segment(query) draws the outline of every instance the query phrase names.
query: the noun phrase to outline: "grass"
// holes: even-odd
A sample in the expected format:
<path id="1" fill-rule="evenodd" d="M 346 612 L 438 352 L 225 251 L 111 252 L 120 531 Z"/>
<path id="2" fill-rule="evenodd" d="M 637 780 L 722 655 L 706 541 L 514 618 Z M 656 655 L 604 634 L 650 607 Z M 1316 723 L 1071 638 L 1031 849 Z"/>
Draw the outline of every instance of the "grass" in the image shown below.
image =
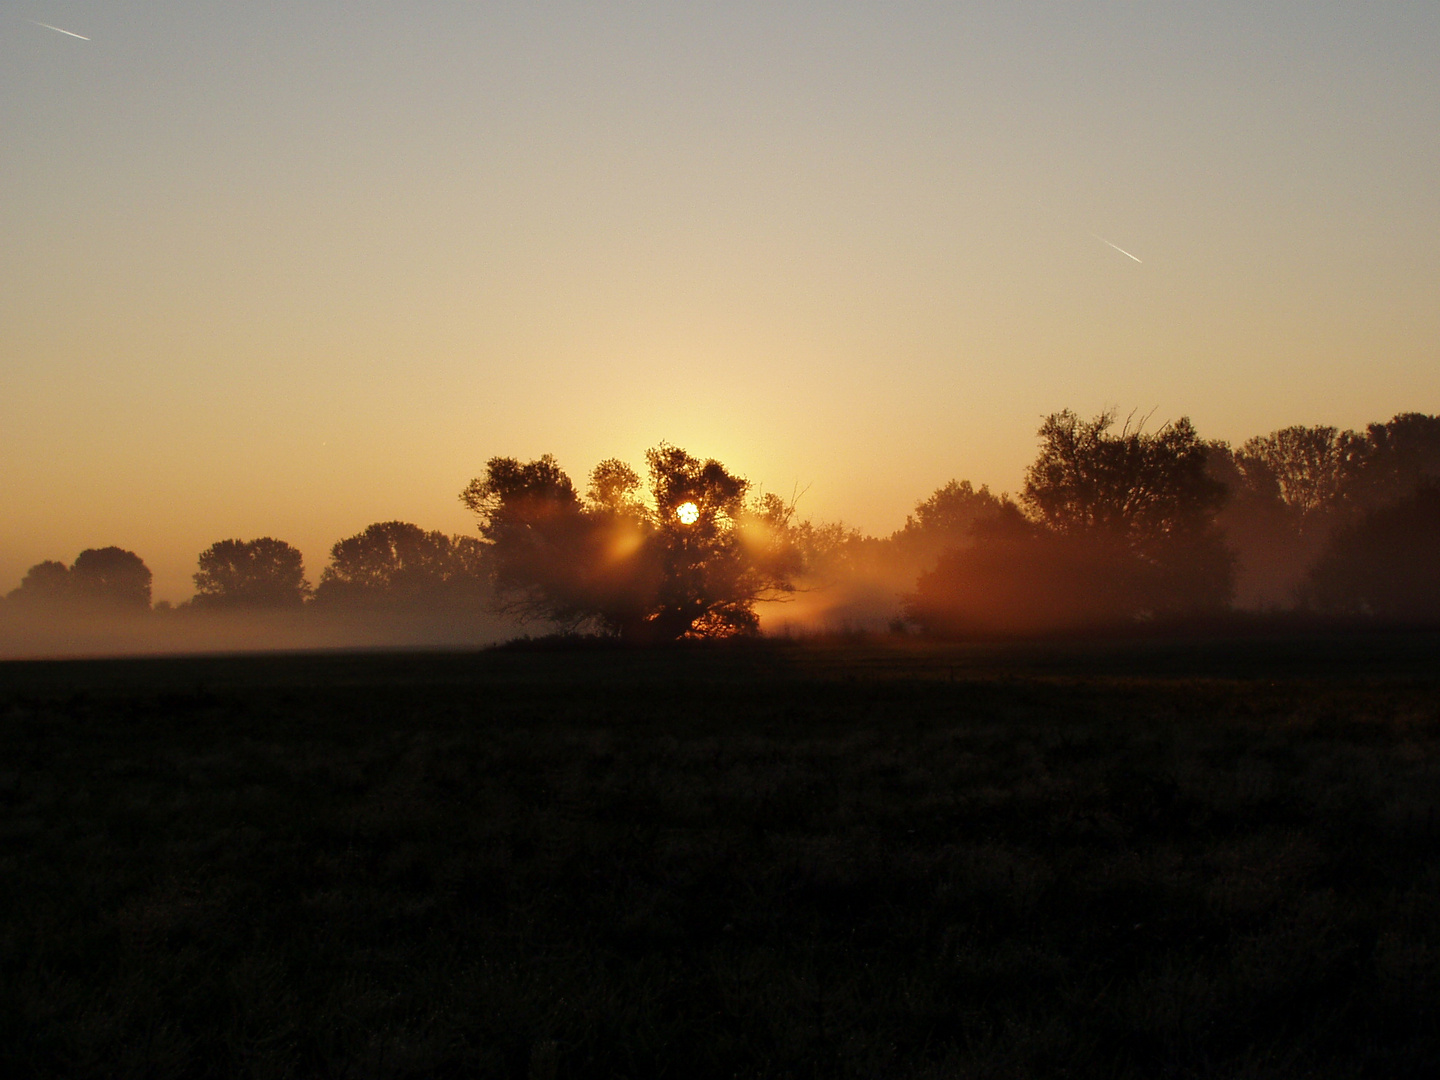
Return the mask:
<path id="1" fill-rule="evenodd" d="M 0 664 L 0 1066 L 13 1076 L 747 1076 L 1431 1076 L 1440 1060 L 1440 700 L 1435 636 L 982 648 L 848 644 L 639 651 L 593 649 Z"/>

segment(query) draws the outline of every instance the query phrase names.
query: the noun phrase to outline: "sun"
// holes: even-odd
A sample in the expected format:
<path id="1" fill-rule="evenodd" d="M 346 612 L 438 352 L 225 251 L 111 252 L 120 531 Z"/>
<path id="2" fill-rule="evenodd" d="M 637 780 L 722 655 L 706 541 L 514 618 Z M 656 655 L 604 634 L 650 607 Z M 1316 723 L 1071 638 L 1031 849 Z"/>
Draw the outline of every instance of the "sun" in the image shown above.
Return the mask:
<path id="1" fill-rule="evenodd" d="M 679 505 L 676 509 L 676 516 L 681 523 L 687 525 L 691 525 L 697 522 L 700 516 L 700 512 L 698 507 L 694 501 L 688 501 Z"/>

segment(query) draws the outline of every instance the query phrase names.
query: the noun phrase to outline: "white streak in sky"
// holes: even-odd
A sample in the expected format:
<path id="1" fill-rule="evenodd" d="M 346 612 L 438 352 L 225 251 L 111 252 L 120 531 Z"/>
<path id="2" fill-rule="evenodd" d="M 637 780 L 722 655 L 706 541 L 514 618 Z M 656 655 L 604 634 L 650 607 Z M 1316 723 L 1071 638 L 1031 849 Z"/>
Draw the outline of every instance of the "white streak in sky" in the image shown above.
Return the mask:
<path id="1" fill-rule="evenodd" d="M 85 41 L 90 41 L 91 39 L 85 36 L 48 24 L 43 23 L 32 19 L 26 19 L 34 25 L 64 34 Z"/>
<path id="2" fill-rule="evenodd" d="M 1092 232 L 1091 235 L 1098 240 L 1138 263 L 1142 263 L 1143 261 L 1129 252 L 1100 236 Z"/>

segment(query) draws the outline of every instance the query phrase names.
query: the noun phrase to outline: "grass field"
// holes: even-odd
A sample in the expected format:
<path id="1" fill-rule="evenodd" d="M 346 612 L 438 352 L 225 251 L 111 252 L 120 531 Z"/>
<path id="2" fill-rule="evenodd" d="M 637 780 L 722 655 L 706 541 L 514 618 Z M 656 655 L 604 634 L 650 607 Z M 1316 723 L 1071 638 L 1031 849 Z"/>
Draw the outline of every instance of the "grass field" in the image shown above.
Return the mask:
<path id="1" fill-rule="evenodd" d="M 1440 637 L 1387 636 L 996 648 L 848 643 L 638 651 L 584 649 L 0 664 L 0 1070 L 20 1076 L 977 1077 L 1433 1077 L 1440 1057 Z"/>

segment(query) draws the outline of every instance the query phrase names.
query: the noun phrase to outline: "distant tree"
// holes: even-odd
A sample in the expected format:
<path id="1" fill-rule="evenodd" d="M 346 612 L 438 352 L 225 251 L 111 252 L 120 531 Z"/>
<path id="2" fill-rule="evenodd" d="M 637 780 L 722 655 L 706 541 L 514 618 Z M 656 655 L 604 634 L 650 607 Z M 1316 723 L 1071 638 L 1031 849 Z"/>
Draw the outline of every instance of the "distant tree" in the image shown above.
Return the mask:
<path id="1" fill-rule="evenodd" d="M 50 607 L 67 602 L 72 598 L 70 570 L 62 561 L 46 560 L 29 568 L 19 586 L 8 594 L 8 600 L 19 608 Z"/>
<path id="2" fill-rule="evenodd" d="M 1368 424 L 1364 436 L 1356 436 L 1355 465 L 1348 471 L 1345 495 L 1350 503 L 1362 512 L 1406 500 L 1423 486 L 1440 482 L 1440 417 L 1419 413 L 1396 414 L 1389 422 Z"/>
<path id="3" fill-rule="evenodd" d="M 892 536 L 893 557 L 905 562 L 912 578 L 917 571 L 931 567 L 942 551 L 971 544 L 976 524 L 993 519 L 1001 513 L 1002 501 L 982 485 L 977 491 L 969 481 L 951 481 L 917 504 L 912 514 L 907 516 L 905 526 Z"/>
<path id="4" fill-rule="evenodd" d="M 1244 461 L 1224 442 L 1210 443 L 1206 472 L 1227 490 L 1226 500 L 1216 516 L 1216 523 L 1235 557 L 1235 600 L 1238 606 L 1259 610 L 1291 606 L 1305 575 L 1323 545 L 1332 516 L 1325 512 L 1306 515 L 1284 502 L 1273 472 L 1269 468 L 1257 467 L 1253 459 Z"/>
<path id="5" fill-rule="evenodd" d="M 790 526 L 789 537 L 799 564 L 803 566 L 807 578 L 830 582 L 856 573 L 869 572 L 877 559 L 886 557 L 885 542 L 862 534 L 859 530 L 839 522 L 817 523 L 806 520 Z"/>
<path id="6" fill-rule="evenodd" d="M 1326 518 L 1339 510 L 1363 452 L 1363 438 L 1356 433 L 1325 426 L 1293 426 L 1247 440 L 1235 454 L 1235 462 L 1242 481 L 1252 497 L 1277 501 L 1294 514 L 1299 531 L 1314 529 L 1316 520 Z"/>
<path id="7" fill-rule="evenodd" d="M 195 607 L 215 609 L 250 608 L 293 608 L 302 604 L 311 591 L 305 576 L 301 553 L 289 544 L 268 536 L 247 541 L 231 539 L 216 542 L 198 556 L 199 569 L 193 577 L 196 588 Z"/>
<path id="8" fill-rule="evenodd" d="M 978 520 L 995 516 L 1000 510 L 1001 503 L 984 484 L 977 491 L 968 480 L 958 481 L 952 480 L 925 500 L 917 504 L 912 515 L 907 516 L 905 530 L 940 533 L 956 536 L 965 536 Z"/>
<path id="9" fill-rule="evenodd" d="M 496 589 L 506 610 L 522 618 L 544 618 L 569 628 L 588 624 L 632 640 L 670 640 L 684 636 L 721 636 L 756 630 L 755 603 L 790 591 L 797 557 L 790 535 L 790 506 L 772 495 L 747 501 L 751 485 L 716 461 L 697 459 L 680 449 L 663 444 L 647 452 L 649 498 L 641 494 L 639 476 L 627 464 L 611 459 L 594 468 L 585 501 L 551 455 L 523 464 L 511 458 L 493 458 L 460 497 L 479 517 Z"/>
<path id="10" fill-rule="evenodd" d="M 471 537 L 452 537 L 405 522 L 389 521 L 370 525 L 360 533 L 336 543 L 331 550 L 331 563 L 323 572 L 316 593 L 317 603 L 345 602 L 435 603 L 448 599 L 472 599 L 484 576 L 484 544 Z"/>
<path id="11" fill-rule="evenodd" d="M 1238 599 L 1247 606 L 1291 605 L 1302 594 L 1314 601 L 1312 573 L 1333 535 L 1358 523 L 1369 512 L 1407 499 L 1424 484 L 1440 480 L 1440 417 L 1405 412 L 1384 423 L 1370 424 L 1364 432 L 1341 430 L 1331 426 L 1292 426 L 1250 439 L 1236 451 L 1217 443 L 1212 447 L 1211 474 L 1226 484 L 1230 496 L 1216 519 L 1238 556 Z"/>
<path id="12" fill-rule="evenodd" d="M 1322 611 L 1349 614 L 1363 614 L 1387 618 L 1435 620 L 1440 617 L 1440 484 L 1423 484 L 1405 499 L 1375 508 L 1335 532 L 1328 547 L 1309 575 L 1312 602 Z"/>
<path id="13" fill-rule="evenodd" d="M 598 464 L 592 471 L 587 493 L 588 501 L 592 510 L 614 516 L 626 516 L 642 521 L 647 515 L 641 488 L 640 477 L 630 465 L 617 459 L 608 459 Z"/>
<path id="14" fill-rule="evenodd" d="M 148 610 L 151 602 L 152 574 L 141 558 L 134 553 L 114 546 L 82 551 L 71 566 L 69 575 L 71 594 L 78 602 L 130 610 Z"/>
<path id="15" fill-rule="evenodd" d="M 1021 501 L 1037 522 L 1061 536 L 1082 537 L 1091 544 L 1110 544 L 1136 561 L 1138 575 L 1145 581 L 1146 609 L 1155 614 L 1190 612 L 1226 606 L 1233 592 L 1233 559 L 1214 520 L 1226 496 L 1225 487 L 1206 469 L 1211 450 L 1184 416 L 1150 434 L 1128 424 L 1112 435 L 1116 415 L 1109 410 L 1086 422 L 1068 410 L 1048 416 L 1039 430 L 1041 450 L 1026 474 Z"/>
<path id="16" fill-rule="evenodd" d="M 1040 522 L 1060 533 L 1097 533 L 1124 537 L 1140 545 L 1178 533 L 1203 530 L 1225 497 L 1224 489 L 1206 474 L 1207 447 L 1186 417 L 1148 434 L 1128 424 L 1117 434 L 1109 433 L 1117 418 L 1110 410 L 1086 422 L 1068 410 L 1048 416 L 1040 428 L 1041 451 L 1026 473 L 1022 501 Z"/>

